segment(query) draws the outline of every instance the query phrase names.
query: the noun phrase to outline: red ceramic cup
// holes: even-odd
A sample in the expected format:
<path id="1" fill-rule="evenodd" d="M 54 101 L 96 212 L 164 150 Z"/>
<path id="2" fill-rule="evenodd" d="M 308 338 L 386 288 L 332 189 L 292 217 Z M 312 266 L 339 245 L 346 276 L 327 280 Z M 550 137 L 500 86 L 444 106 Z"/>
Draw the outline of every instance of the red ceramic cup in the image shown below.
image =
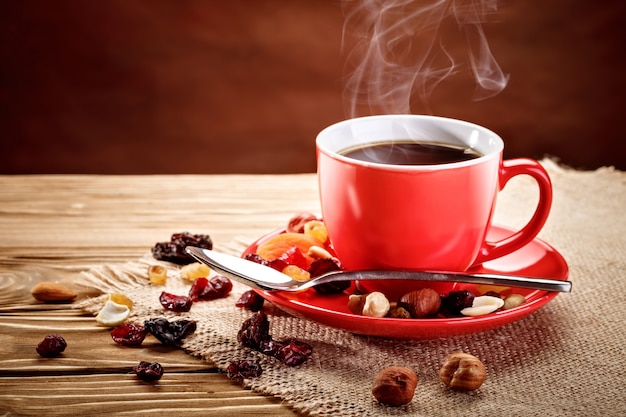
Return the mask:
<path id="1" fill-rule="evenodd" d="M 320 132 L 316 139 L 319 186 L 323 218 L 327 226 L 331 242 L 339 258 L 347 269 L 390 269 L 463 271 L 489 260 L 509 254 L 533 240 L 543 226 L 548 216 L 552 199 L 552 189 L 548 174 L 538 162 L 530 159 L 502 160 L 503 141 L 497 134 L 483 127 L 463 121 L 438 117 L 414 115 L 383 115 L 351 119 L 330 126 Z M 342 155 L 346 150 L 379 143 L 410 140 L 466 147 L 476 151 L 480 156 L 466 161 L 431 164 L 399 165 L 359 160 Z M 497 242 L 486 241 L 486 236 L 492 220 L 497 194 L 513 176 L 529 174 L 539 185 L 539 201 L 534 215 L 522 229 Z"/>

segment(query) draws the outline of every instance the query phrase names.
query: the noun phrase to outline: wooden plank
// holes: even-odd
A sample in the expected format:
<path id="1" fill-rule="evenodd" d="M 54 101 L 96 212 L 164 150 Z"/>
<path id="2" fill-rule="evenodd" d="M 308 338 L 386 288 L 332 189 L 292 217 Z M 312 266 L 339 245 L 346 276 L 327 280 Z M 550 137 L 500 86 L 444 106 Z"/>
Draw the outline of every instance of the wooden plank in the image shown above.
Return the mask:
<path id="1" fill-rule="evenodd" d="M 225 381 L 223 375 L 212 373 L 186 373 L 166 372 L 161 380 L 154 384 L 145 383 L 138 380 L 134 375 L 115 373 L 91 375 L 29 377 L 26 385 L 22 377 L 0 377 L 0 411 L 11 414 L 30 415 L 84 415 L 109 414 L 137 416 L 151 414 L 164 415 L 174 413 L 188 415 L 235 415 L 282 416 L 293 415 L 292 411 L 281 405 L 280 401 L 272 397 L 260 396 L 250 391 L 242 389 L 233 382 Z"/>
<path id="2" fill-rule="evenodd" d="M 92 316 L 86 315 L 66 304 L 42 304 L 30 297 L 30 288 L 39 281 L 61 281 L 71 286 L 80 272 L 96 266 L 131 261 L 148 254 L 154 243 L 168 239 L 172 233 L 186 230 L 211 234 L 217 249 L 235 253 L 256 237 L 282 226 L 295 211 L 316 211 L 318 206 L 315 176 L 310 174 L 282 176 L 76 176 L 66 175 L 0 176 L 0 412 L 10 415 L 93 415 L 97 414 L 164 415 L 260 415 L 287 416 L 295 414 L 277 400 L 241 389 L 210 363 L 191 356 L 178 349 L 164 347 L 152 338 L 137 348 L 125 348 L 112 343 L 108 329 L 98 326 Z M 141 383 L 130 371 L 139 360 L 159 361 L 167 372 L 157 385 Z M 49 333 L 61 333 L 69 345 L 61 358 L 43 359 L 35 351 L 36 345 Z M 80 297 L 96 294 L 88 289 L 76 288 Z"/>

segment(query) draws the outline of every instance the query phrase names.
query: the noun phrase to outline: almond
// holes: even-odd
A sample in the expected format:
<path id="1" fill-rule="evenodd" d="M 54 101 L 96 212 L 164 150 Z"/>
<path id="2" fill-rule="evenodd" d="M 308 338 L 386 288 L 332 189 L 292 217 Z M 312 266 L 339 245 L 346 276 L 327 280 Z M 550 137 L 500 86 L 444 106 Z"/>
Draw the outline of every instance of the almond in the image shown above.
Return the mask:
<path id="1" fill-rule="evenodd" d="M 65 286 L 54 282 L 42 282 L 35 285 L 31 290 L 31 295 L 37 300 L 45 302 L 51 302 L 70 301 L 76 298 L 77 294 L 73 291 Z"/>

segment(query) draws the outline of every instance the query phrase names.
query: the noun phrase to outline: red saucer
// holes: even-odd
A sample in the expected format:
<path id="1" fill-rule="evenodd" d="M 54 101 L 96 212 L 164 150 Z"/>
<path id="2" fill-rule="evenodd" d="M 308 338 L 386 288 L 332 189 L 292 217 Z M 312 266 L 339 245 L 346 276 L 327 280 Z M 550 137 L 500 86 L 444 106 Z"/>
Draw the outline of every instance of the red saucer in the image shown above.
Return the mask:
<path id="1" fill-rule="evenodd" d="M 557 296 L 556 292 L 522 289 L 513 289 L 512 293 L 524 294 L 527 303 L 510 310 L 501 311 L 477 317 L 410 319 L 378 318 L 352 314 L 347 307 L 348 296 L 357 290 L 353 284 L 347 291 L 337 295 L 321 295 L 312 289 L 299 292 L 265 291 L 257 290 L 264 298 L 294 316 L 315 321 L 333 327 L 349 331 L 356 334 L 396 339 L 419 340 L 473 333 L 493 329 L 520 320 L 543 306 Z M 517 251 L 504 257 L 486 263 L 471 271 L 479 273 L 495 273 L 564 280 L 568 279 L 568 266 L 563 257 L 552 247 L 538 238 Z M 401 294 L 416 287 L 431 286 L 441 293 L 446 293 L 453 290 L 467 289 L 477 294 L 476 285 L 455 283 L 425 283 L 417 284 L 413 281 L 412 288 L 402 287 Z M 489 240 L 497 240 L 512 234 L 509 229 L 494 225 L 488 234 Z M 284 231 L 280 230 L 263 236 L 246 249 L 243 255 L 254 253 L 260 243 Z M 386 288 L 382 290 L 390 298 Z"/>

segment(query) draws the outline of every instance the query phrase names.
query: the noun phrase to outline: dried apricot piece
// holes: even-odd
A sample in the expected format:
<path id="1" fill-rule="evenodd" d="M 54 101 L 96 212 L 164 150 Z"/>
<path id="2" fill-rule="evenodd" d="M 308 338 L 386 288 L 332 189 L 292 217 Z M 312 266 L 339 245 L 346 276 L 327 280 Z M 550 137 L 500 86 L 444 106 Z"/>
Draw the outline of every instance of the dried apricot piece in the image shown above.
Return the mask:
<path id="1" fill-rule="evenodd" d="M 324 246 L 323 242 L 312 236 L 300 233 L 294 233 L 288 232 L 277 235 L 262 243 L 258 247 L 256 253 L 264 259 L 271 261 L 281 257 L 284 254 L 294 247 L 303 254 L 309 265 L 313 260 L 308 253 L 311 246 Z"/>

